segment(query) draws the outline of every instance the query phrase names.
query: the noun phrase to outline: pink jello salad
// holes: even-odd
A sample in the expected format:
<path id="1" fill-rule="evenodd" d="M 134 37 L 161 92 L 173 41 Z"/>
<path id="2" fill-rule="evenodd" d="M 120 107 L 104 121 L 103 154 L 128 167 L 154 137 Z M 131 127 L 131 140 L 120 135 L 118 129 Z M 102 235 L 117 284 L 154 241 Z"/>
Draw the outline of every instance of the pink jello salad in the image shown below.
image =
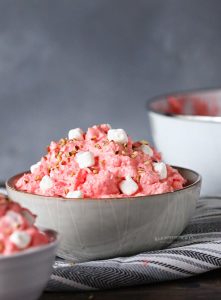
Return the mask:
<path id="1" fill-rule="evenodd" d="M 49 239 L 45 233 L 41 232 L 38 228 L 34 226 L 36 216 L 31 213 L 28 209 L 22 207 L 17 203 L 8 200 L 8 198 L 0 194 L 0 255 L 9 255 L 18 252 L 37 246 L 43 245 L 49 243 Z"/>
<path id="2" fill-rule="evenodd" d="M 134 142 L 126 133 L 123 129 L 113 129 L 107 124 L 102 124 L 91 127 L 85 132 L 79 128 L 71 129 L 68 134 L 68 138 L 63 138 L 57 142 L 52 141 L 47 149 L 47 154 L 37 163 L 30 168 L 31 172 L 25 174 L 17 181 L 16 186 L 18 190 L 41 195 L 68 198 L 117 198 L 129 196 L 140 196 L 158 194 L 182 189 L 186 181 L 177 170 L 166 164 L 161 160 L 161 155 L 144 140 Z"/>

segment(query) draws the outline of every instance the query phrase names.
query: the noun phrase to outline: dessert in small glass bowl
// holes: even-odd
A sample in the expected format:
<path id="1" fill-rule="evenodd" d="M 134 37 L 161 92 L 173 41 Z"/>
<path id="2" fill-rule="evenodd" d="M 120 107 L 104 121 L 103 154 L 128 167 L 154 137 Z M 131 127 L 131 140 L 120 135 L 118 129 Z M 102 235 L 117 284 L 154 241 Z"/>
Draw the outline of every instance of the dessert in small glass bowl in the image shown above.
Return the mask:
<path id="1" fill-rule="evenodd" d="M 33 300 L 38 299 L 43 290 L 46 285 L 52 271 L 52 267 L 55 257 L 58 241 L 57 233 L 53 230 L 41 230 L 34 225 L 36 216 L 27 209 L 22 207 L 20 204 L 10 201 L 5 195 L 0 195 L 0 299 L 9 300 L 26 299 Z"/>
<path id="2" fill-rule="evenodd" d="M 67 138 L 64 138 L 57 142 L 52 141 L 47 150 L 47 154 L 37 163 L 31 167 L 29 172 L 24 172 L 9 179 L 6 184 L 9 197 L 27 207 L 39 215 L 37 225 L 53 228 L 61 234 L 62 238 L 58 251 L 60 257 L 75 261 L 85 261 L 133 254 L 141 251 L 157 249 L 164 247 L 183 231 L 194 211 L 200 190 L 201 178 L 196 172 L 187 169 L 171 167 L 163 162 L 159 153 L 149 145 L 147 141 L 133 141 L 123 129 L 112 129 L 107 123 L 91 127 L 85 132 L 79 128 L 70 130 Z"/>

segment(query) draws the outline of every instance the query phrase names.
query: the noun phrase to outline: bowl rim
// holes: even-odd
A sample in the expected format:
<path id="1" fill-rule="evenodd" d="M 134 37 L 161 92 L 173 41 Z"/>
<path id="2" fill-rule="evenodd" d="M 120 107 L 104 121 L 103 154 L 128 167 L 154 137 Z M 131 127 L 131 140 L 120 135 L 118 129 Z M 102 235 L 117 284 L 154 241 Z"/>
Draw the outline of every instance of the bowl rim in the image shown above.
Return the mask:
<path id="1" fill-rule="evenodd" d="M 148 113 L 152 113 L 169 118 L 179 119 L 187 121 L 191 121 L 203 123 L 221 123 L 221 116 L 207 116 L 193 115 L 173 114 L 169 114 L 165 112 L 162 112 L 152 107 L 153 103 L 164 100 L 164 98 L 166 98 L 170 96 L 178 96 L 195 94 L 200 93 L 213 93 L 220 92 L 221 94 L 221 87 L 219 86 L 217 87 L 200 88 L 194 89 L 189 89 L 164 93 L 151 97 L 147 103 L 147 109 Z"/>
<path id="2" fill-rule="evenodd" d="M 25 171 L 11 177 L 6 181 L 6 188 L 14 191 L 22 195 L 23 194 L 32 196 L 36 198 L 41 197 L 50 200 L 58 199 L 64 202 L 68 202 L 72 201 L 77 202 L 85 201 L 95 201 L 95 200 L 104 202 L 110 200 L 116 201 L 116 198 L 119 202 L 120 201 L 131 199 L 134 201 L 135 200 L 154 197 L 158 197 L 162 195 L 181 193 L 186 190 L 192 189 L 192 188 L 200 183 L 201 183 L 202 179 L 201 175 L 197 172 L 191 169 L 182 167 L 175 166 L 171 166 L 174 168 L 178 170 L 178 171 L 181 170 L 196 174 L 197 179 L 194 182 L 186 186 L 182 189 L 176 190 L 172 192 L 168 192 L 159 194 L 148 195 L 136 196 L 116 197 L 96 198 L 67 198 L 50 196 L 40 195 L 18 190 L 12 183 L 17 177 L 20 178 L 23 174 L 28 173 L 30 173 L 30 171 Z"/>
<path id="3" fill-rule="evenodd" d="M 47 244 L 36 246 L 29 248 L 19 252 L 14 253 L 7 255 L 0 255 L 0 264 L 2 261 L 16 259 L 22 257 L 30 256 L 38 253 L 39 254 L 44 251 L 53 249 L 57 247 L 59 243 L 61 238 L 59 233 L 56 231 L 55 230 L 43 227 L 39 227 L 37 228 L 46 233 L 48 230 L 54 239 Z"/>

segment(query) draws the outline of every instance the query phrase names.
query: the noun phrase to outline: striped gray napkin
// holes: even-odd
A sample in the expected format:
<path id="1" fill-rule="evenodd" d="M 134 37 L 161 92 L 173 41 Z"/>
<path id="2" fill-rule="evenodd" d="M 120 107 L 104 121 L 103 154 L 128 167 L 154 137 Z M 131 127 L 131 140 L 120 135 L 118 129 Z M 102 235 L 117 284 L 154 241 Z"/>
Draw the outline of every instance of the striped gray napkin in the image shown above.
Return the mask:
<path id="1" fill-rule="evenodd" d="M 85 291 L 103 289 L 111 289 L 120 287 L 140 285 L 192 276 L 221 267 L 221 198 L 212 197 L 199 200 L 195 214 L 185 231 L 167 248 L 159 251 L 144 252 L 130 257 L 120 257 L 111 259 L 74 264 L 58 258 L 55 263 L 53 269 L 53 273 L 47 287 L 47 291 L 76 291 L 83 290 Z"/>

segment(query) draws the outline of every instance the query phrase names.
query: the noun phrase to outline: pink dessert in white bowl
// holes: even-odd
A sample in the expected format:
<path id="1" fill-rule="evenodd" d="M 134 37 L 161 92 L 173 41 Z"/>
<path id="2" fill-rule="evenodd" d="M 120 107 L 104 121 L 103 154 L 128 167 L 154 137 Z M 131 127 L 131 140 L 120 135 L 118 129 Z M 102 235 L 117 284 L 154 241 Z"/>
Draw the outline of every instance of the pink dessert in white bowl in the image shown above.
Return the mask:
<path id="1" fill-rule="evenodd" d="M 7 197 L 0 195 L 0 255 L 8 255 L 22 251 L 37 246 L 48 244 L 50 241 L 49 237 L 43 232 L 38 229 L 34 224 L 36 217 L 35 215 L 31 213 L 28 209 L 24 208 L 19 204 L 15 202 L 9 201 Z"/>
<path id="2" fill-rule="evenodd" d="M 47 149 L 47 154 L 37 163 L 30 168 L 31 172 L 25 174 L 17 180 L 16 187 L 18 190 L 39 195 L 68 198 L 120 198 L 128 196 L 142 196 L 172 192 L 176 190 L 182 189 L 186 181 L 177 170 L 166 164 L 162 161 L 160 153 L 151 147 L 148 142 L 143 140 L 134 142 L 123 129 L 113 129 L 107 124 L 102 124 L 91 127 L 85 132 L 78 127 L 69 131 L 68 138 L 64 138 L 57 142 L 52 141 Z"/>
<path id="3" fill-rule="evenodd" d="M 0 299 L 9 300 L 15 300 L 22 299 L 35 300 L 39 298 L 49 279 L 52 272 L 52 266 L 54 261 L 59 240 L 59 236 L 55 231 L 48 229 L 40 230 L 34 225 L 36 216 L 33 214 L 26 208 L 15 202 L 10 201 L 5 195 L 0 194 Z"/>

